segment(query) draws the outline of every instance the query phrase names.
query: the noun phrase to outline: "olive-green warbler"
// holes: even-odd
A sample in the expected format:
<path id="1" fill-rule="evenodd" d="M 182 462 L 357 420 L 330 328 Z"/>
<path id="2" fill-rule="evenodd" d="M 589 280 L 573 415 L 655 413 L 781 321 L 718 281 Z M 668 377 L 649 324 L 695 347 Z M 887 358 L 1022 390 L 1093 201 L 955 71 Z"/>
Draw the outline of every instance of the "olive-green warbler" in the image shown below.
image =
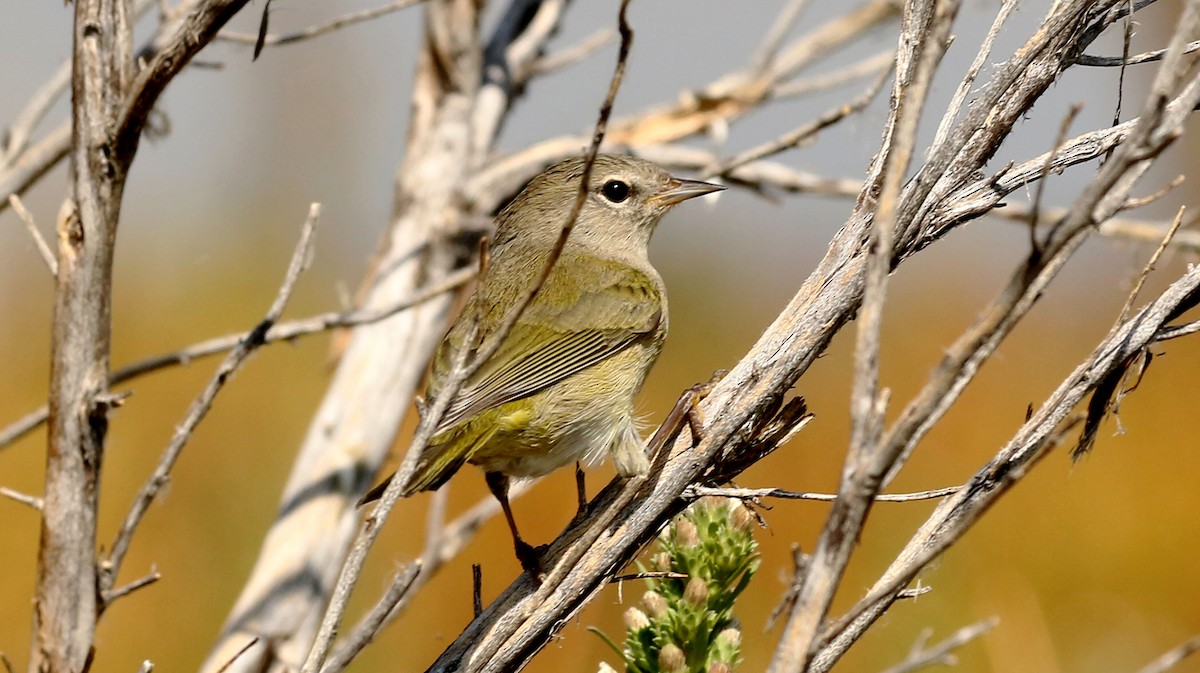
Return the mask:
<path id="1" fill-rule="evenodd" d="M 669 321 L 664 283 L 648 259 L 648 245 L 655 227 L 666 212 L 682 201 L 725 188 L 716 184 L 676 178 L 655 164 L 628 156 L 598 155 L 592 168 L 586 199 L 571 232 L 543 286 L 492 355 L 463 382 L 418 460 L 415 472 L 402 491 L 404 496 L 441 487 L 466 461 L 482 467 L 489 488 L 502 505 L 522 567 L 537 572 L 537 552 L 520 538 L 507 498 L 509 477 L 539 477 L 568 464 L 610 457 L 621 476 L 645 475 L 650 465 L 633 414 L 634 399 L 661 350 Z M 436 399 L 463 347 L 475 352 L 488 350 L 512 310 L 533 288 L 573 208 L 585 167 L 584 157 L 573 157 L 551 166 L 537 176 L 499 213 L 489 259 L 474 292 L 437 351 L 428 384 L 428 399 Z M 360 504 L 379 498 L 391 477 L 365 494 Z"/>

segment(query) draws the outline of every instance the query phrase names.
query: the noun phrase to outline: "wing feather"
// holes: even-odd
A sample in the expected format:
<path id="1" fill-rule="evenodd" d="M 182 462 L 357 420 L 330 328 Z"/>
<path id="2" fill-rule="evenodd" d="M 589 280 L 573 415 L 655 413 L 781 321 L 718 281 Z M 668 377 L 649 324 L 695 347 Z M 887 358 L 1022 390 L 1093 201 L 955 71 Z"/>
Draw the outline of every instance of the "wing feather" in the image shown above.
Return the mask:
<path id="1" fill-rule="evenodd" d="M 552 272 L 541 292 L 497 350 L 462 386 L 437 429 L 439 433 L 478 413 L 534 394 L 587 368 L 656 333 L 663 327 L 660 280 L 625 264 L 606 260 L 577 258 L 568 261 L 574 265 L 572 277 L 593 278 L 592 287 L 580 288 L 564 281 L 561 275 Z M 445 363 L 453 361 L 452 352 L 439 352 L 430 387 L 436 391 L 447 374 Z M 442 350 L 450 351 L 462 345 L 451 337 L 442 345 Z"/>

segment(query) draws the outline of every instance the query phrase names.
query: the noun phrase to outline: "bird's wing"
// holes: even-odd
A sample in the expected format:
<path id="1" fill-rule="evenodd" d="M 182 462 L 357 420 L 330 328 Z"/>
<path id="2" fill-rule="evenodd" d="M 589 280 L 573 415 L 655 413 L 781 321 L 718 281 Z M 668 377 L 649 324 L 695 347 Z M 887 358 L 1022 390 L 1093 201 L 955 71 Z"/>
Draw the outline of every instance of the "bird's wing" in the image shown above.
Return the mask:
<path id="1" fill-rule="evenodd" d="M 601 361 L 659 330 L 664 319 L 658 282 L 640 271 L 621 263 L 596 259 L 575 258 L 568 260 L 572 269 L 571 278 L 588 278 L 588 287 L 579 287 L 580 283 L 565 281 L 563 274 L 552 273 L 538 295 L 493 355 L 464 382 L 439 425 L 438 433 L 482 411 L 532 395 Z M 453 359 L 453 351 L 462 346 L 449 337 L 440 350 L 430 386 L 431 390 L 439 390 Z M 471 319 L 465 315 L 460 322 Z"/>

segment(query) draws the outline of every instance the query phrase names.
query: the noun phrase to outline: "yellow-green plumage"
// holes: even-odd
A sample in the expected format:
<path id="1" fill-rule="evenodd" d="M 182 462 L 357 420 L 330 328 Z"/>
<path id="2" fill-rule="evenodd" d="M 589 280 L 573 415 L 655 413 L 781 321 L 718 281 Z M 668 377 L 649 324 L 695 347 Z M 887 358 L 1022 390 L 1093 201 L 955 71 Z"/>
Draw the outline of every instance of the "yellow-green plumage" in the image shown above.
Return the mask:
<path id="1" fill-rule="evenodd" d="M 587 198 L 564 248 L 544 285 L 496 350 L 460 387 L 431 439 L 417 459 L 417 470 L 401 490 L 405 495 L 438 488 L 468 461 L 497 477 L 503 492 L 507 477 L 537 477 L 578 460 L 592 461 L 611 456 L 620 475 L 644 474 L 650 466 L 633 418 L 634 400 L 659 353 L 667 330 L 667 305 L 664 284 L 648 259 L 648 244 L 656 224 L 671 207 L 685 199 L 722 188 L 706 183 L 677 179 L 658 166 L 635 158 L 600 155 L 594 163 Z M 579 157 L 560 162 L 534 178 L 497 217 L 497 228 L 490 247 L 490 262 L 462 313 L 438 349 L 430 376 L 427 397 L 437 399 L 462 348 L 472 353 L 490 349 L 512 310 L 535 284 L 567 221 L 579 187 L 585 161 Z M 364 497 L 364 502 L 382 493 L 382 484 Z M 475 341 L 465 343 L 474 325 Z"/>

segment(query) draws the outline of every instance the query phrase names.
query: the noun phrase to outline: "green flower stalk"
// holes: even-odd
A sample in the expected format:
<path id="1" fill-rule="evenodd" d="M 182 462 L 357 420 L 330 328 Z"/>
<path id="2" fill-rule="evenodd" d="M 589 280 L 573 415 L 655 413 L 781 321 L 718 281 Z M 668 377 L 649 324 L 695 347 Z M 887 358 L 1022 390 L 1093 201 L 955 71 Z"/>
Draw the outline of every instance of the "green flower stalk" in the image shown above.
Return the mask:
<path id="1" fill-rule="evenodd" d="M 759 565 L 757 546 L 753 538 L 754 516 L 741 501 L 705 498 L 678 516 L 659 537 L 659 550 L 650 556 L 650 565 L 640 567 L 645 572 L 672 572 L 686 577 L 651 577 L 640 607 L 631 607 L 625 612 L 626 634 L 623 649 L 604 638 L 623 657 L 626 673 L 731 673 L 740 661 L 741 634 L 733 614 L 734 601 L 745 588 Z M 609 671 L 610 667 L 603 665 L 600 670 Z"/>

